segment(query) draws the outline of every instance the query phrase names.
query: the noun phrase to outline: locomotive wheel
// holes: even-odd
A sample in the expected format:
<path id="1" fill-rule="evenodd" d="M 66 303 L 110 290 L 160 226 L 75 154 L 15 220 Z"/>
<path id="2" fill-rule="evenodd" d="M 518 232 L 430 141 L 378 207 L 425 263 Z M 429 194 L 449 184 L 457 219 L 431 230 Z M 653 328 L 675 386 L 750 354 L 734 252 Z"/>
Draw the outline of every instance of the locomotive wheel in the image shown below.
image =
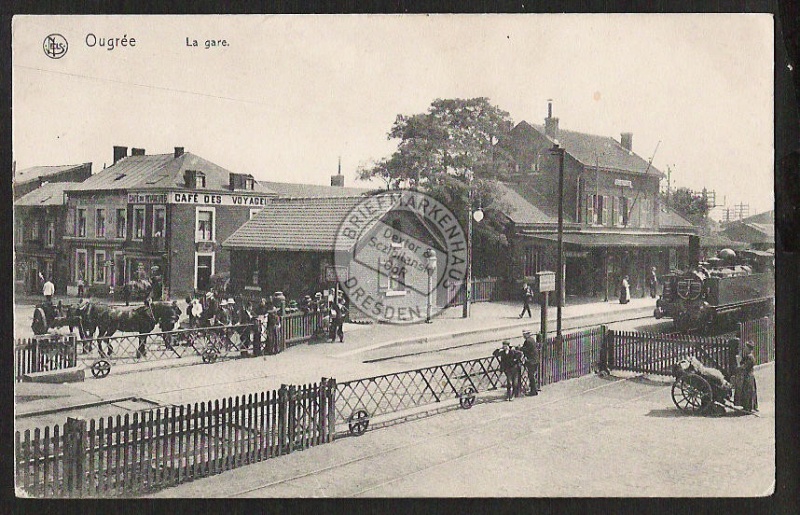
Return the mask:
<path id="1" fill-rule="evenodd" d="M 92 364 L 91 369 L 92 373 L 95 378 L 103 378 L 107 376 L 110 372 L 111 366 L 109 362 L 105 360 L 100 360 Z"/>
<path id="2" fill-rule="evenodd" d="M 468 386 L 461 390 L 459 397 L 459 401 L 461 408 L 466 409 L 470 409 L 474 405 L 476 398 L 476 390 L 473 386 Z"/>
<path id="3" fill-rule="evenodd" d="M 213 363 L 217 360 L 218 354 L 215 348 L 208 348 L 203 351 L 202 355 L 202 359 L 204 363 L 208 364 Z"/>
<path id="4" fill-rule="evenodd" d="M 673 383 L 672 390 L 672 398 L 674 403 L 680 410 L 700 414 L 707 412 L 714 404 L 711 385 L 704 378 L 699 375 L 690 373 L 684 375 Z"/>
<path id="5" fill-rule="evenodd" d="M 348 421 L 349 430 L 351 435 L 356 436 L 361 436 L 367 431 L 369 424 L 369 415 L 367 411 L 363 409 L 360 409 L 352 413 Z"/>

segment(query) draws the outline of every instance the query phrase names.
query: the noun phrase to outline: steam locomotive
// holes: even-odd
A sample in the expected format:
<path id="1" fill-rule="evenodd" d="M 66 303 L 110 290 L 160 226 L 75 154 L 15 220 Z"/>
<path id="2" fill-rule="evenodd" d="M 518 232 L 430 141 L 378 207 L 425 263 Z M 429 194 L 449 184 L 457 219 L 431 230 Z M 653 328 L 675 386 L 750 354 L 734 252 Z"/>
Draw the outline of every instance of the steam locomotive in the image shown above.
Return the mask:
<path id="1" fill-rule="evenodd" d="M 655 319 L 672 318 L 678 332 L 695 331 L 705 333 L 736 321 L 760 317 L 769 314 L 774 308 L 775 277 L 774 272 L 774 252 L 747 250 L 737 253 L 730 249 L 723 249 L 713 258 L 697 263 L 684 272 L 676 271 L 662 277 L 663 292 L 657 302 L 654 312 Z"/>

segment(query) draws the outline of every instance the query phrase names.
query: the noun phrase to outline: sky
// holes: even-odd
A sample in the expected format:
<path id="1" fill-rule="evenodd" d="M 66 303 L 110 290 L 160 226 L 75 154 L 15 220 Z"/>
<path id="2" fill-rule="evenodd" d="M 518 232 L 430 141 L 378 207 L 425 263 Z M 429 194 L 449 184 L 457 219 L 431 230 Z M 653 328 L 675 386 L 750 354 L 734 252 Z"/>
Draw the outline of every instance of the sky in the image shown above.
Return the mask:
<path id="1" fill-rule="evenodd" d="M 92 162 L 95 173 L 113 162 L 113 145 L 144 148 L 148 154 L 171 153 L 176 145 L 237 173 L 250 173 L 258 180 L 328 184 L 340 157 L 347 186 L 371 186 L 356 180 L 356 167 L 389 155 L 398 145 L 386 135 L 398 114 L 424 113 L 435 98 L 487 97 L 517 122 L 543 123 L 550 98 L 561 128 L 619 138 L 621 132 L 633 132 L 633 150 L 663 172 L 670 166 L 673 187 L 715 190 L 718 204 L 749 204 L 751 214 L 773 209 L 773 24 L 771 14 L 514 15 L 170 16 L 16 16 L 12 25 L 12 101 L 13 153 L 17 168 Z M 42 44 L 48 34 L 62 34 L 69 46 L 60 60 L 47 57 Z M 101 39 L 135 38 L 135 46 L 100 47 Z M 227 46 L 204 47 L 207 40 L 226 41 Z"/>

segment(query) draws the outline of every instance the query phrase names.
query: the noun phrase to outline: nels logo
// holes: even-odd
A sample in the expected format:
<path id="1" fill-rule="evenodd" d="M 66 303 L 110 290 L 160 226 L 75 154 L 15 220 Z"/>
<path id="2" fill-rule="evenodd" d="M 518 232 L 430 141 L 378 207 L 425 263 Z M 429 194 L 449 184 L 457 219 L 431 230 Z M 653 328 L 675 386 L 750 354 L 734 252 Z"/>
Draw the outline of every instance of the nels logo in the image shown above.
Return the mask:
<path id="1" fill-rule="evenodd" d="M 59 59 L 65 55 L 68 49 L 68 44 L 66 39 L 61 34 L 50 34 L 43 40 L 43 49 L 46 56 L 52 59 Z"/>

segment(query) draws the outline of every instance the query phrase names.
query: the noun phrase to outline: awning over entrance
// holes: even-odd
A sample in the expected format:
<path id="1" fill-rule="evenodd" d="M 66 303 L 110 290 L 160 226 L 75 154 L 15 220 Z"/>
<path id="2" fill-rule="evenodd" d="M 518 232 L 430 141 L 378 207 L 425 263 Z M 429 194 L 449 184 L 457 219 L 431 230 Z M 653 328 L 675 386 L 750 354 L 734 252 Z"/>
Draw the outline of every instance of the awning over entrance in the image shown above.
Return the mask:
<path id="1" fill-rule="evenodd" d="M 565 233 L 562 238 L 565 244 L 589 247 L 688 247 L 689 234 L 667 234 L 649 233 L 645 234 L 627 233 Z M 557 234 L 540 234 L 525 234 L 526 237 L 551 243 L 557 242 Z"/>

